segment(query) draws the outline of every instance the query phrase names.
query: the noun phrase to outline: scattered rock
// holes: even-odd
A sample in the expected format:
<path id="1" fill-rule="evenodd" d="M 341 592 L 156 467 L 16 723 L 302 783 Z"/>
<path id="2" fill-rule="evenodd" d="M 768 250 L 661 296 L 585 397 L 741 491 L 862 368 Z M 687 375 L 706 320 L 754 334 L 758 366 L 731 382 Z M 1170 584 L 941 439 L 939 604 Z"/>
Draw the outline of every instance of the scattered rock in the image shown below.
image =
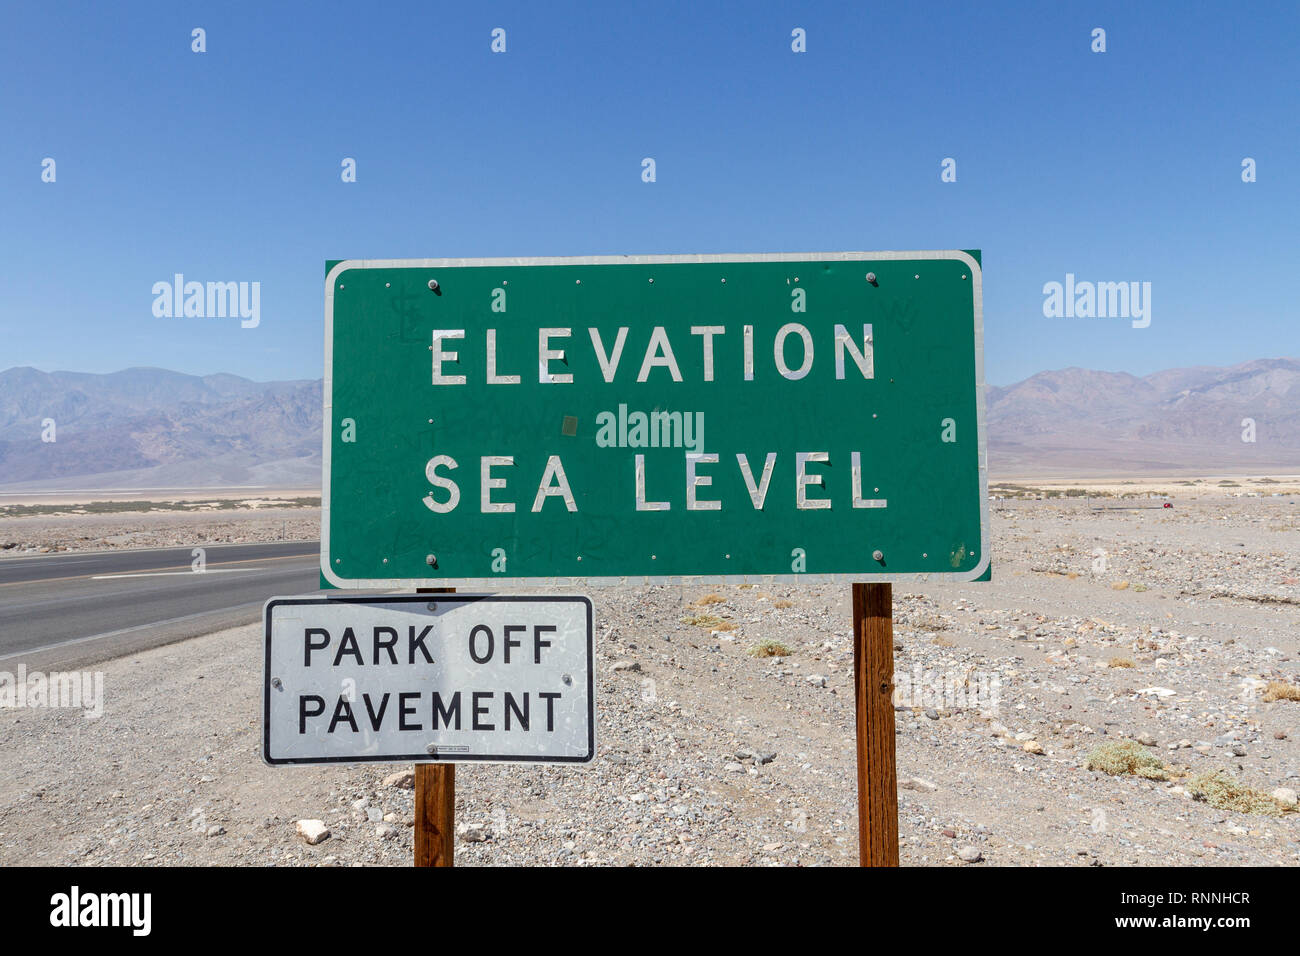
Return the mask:
<path id="1" fill-rule="evenodd" d="M 1293 808 L 1297 807 L 1298 799 L 1297 790 L 1285 787 L 1279 787 L 1271 791 L 1270 795 L 1274 801 L 1284 808 Z"/>
<path id="2" fill-rule="evenodd" d="M 415 773 L 413 769 L 406 769 L 390 774 L 383 779 L 382 785 L 386 787 L 394 787 L 404 789 L 413 789 L 415 784 Z"/>
<path id="3" fill-rule="evenodd" d="M 493 833 L 485 824 L 477 823 L 467 823 L 457 826 L 457 835 L 462 842 L 471 843 L 485 842 L 491 839 Z"/>
<path id="4" fill-rule="evenodd" d="M 308 845 L 316 845 L 329 838 L 332 833 L 322 820 L 315 819 L 297 821 L 296 828 L 298 833 Z"/>
<path id="5" fill-rule="evenodd" d="M 959 858 L 968 863 L 976 863 L 983 860 L 983 854 L 977 847 L 971 846 L 965 846 L 959 849 L 958 854 Z"/>
<path id="6" fill-rule="evenodd" d="M 1139 695 L 1149 695 L 1161 698 L 1173 697 L 1176 693 L 1173 689 L 1153 686 L 1135 691 Z"/>

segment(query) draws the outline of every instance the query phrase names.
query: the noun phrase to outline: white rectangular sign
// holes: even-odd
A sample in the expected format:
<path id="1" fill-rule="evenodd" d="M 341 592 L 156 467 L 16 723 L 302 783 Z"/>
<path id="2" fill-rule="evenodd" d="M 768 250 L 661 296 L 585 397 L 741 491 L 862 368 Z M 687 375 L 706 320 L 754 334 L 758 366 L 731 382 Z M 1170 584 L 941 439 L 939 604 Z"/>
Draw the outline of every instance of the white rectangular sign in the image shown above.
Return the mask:
<path id="1" fill-rule="evenodd" d="M 592 761 L 595 751 L 592 604 L 586 596 L 502 596 L 426 594 L 359 597 L 276 597 L 265 603 L 263 759 L 271 765 L 347 762 L 449 762 L 466 761 L 571 763 Z"/>

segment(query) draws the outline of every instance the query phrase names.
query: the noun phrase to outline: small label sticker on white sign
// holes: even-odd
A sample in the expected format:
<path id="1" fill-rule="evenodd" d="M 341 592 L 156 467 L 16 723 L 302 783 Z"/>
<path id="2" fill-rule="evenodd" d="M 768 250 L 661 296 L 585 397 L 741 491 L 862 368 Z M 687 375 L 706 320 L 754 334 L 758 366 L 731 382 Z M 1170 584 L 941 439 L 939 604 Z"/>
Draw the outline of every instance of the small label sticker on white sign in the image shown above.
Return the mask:
<path id="1" fill-rule="evenodd" d="M 592 605 L 586 596 L 499 596 L 430 594 L 364 597 L 281 597 L 269 599 L 264 610 L 265 639 L 263 717 L 263 759 L 271 765 L 349 762 L 506 762 L 581 763 L 595 758 Z"/>

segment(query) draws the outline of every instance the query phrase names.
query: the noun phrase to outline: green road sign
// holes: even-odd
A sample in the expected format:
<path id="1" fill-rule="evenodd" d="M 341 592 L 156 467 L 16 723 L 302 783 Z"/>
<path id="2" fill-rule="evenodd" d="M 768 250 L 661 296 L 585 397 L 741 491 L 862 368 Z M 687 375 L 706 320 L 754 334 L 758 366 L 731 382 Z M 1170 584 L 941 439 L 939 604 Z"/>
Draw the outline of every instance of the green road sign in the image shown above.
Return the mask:
<path id="1" fill-rule="evenodd" d="M 978 251 L 506 259 L 348 260 L 331 265 L 325 284 L 324 483 L 321 572 L 333 586 L 350 588 L 463 587 L 492 589 L 549 582 L 631 583 L 682 578 L 877 581 L 978 579 L 989 564 L 982 387 L 981 270 Z"/>

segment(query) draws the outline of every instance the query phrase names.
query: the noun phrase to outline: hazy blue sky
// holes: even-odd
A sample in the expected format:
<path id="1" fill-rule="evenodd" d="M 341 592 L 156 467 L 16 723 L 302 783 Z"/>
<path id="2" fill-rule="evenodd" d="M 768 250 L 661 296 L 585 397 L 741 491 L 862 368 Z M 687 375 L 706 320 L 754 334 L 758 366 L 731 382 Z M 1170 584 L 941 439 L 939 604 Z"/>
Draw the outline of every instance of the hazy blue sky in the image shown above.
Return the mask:
<path id="1" fill-rule="evenodd" d="M 0 364 L 103 372 L 138 364 L 275 379 L 321 375 L 323 269 L 326 258 L 982 248 L 984 256 L 987 380 L 998 385 L 1069 364 L 1135 372 L 1300 353 L 1296 289 L 1300 199 L 1300 3 L 1273 3 L 536 3 L 63 3 L 9 2 L 0 45 Z M 151 287 L 178 272 L 193 280 L 261 282 L 261 325 L 249 330 L 233 319 L 155 318 Z M 1044 318 L 1044 282 L 1078 280 L 1151 282 L 1151 327 L 1135 330 L 1126 319 Z M 357 183 L 340 181 L 342 158 L 357 159 Z M 491 30 L 506 29 L 507 53 L 491 53 Z M 957 182 L 939 181 L 944 157 L 957 160 Z M 1090 52 L 1092 28 L 1106 29 L 1106 53 Z M 642 158 L 656 159 L 657 182 L 641 182 Z M 1258 182 L 1242 182 L 1242 158 L 1256 159 Z M 206 53 L 191 52 L 192 28 L 206 29 Z M 791 52 L 793 28 L 806 29 L 807 53 Z M 56 160 L 56 182 L 41 182 L 43 158 Z"/>

